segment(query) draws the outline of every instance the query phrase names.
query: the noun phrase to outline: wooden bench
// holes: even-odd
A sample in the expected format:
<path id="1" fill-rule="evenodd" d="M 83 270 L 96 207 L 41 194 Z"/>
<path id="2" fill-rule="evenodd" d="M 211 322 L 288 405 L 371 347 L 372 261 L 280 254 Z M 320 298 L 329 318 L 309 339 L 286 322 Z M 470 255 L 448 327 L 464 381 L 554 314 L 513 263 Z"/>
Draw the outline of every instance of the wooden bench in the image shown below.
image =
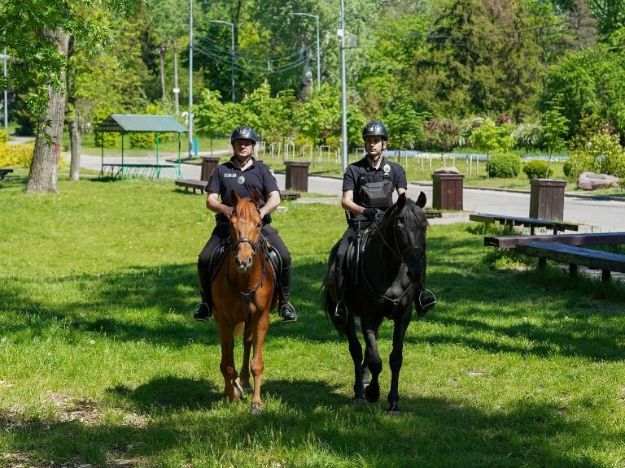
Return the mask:
<path id="1" fill-rule="evenodd" d="M 175 181 L 175 185 L 182 187 L 184 187 L 187 193 L 190 187 L 193 191 L 195 194 L 197 189 L 201 195 L 205 191 L 207 187 L 208 181 L 204 181 L 195 179 L 180 179 Z"/>
<path id="2" fill-rule="evenodd" d="M 520 236 L 488 236 L 484 237 L 484 246 L 491 246 L 506 249 L 514 248 L 518 245 L 525 244 L 532 242 L 557 242 L 561 244 L 576 246 L 589 246 L 616 245 L 625 244 L 625 232 L 606 232 L 604 233 L 586 233 L 570 234 L 548 235 Z"/>
<path id="3" fill-rule="evenodd" d="M 0 168 L 0 180 L 4 180 L 7 174 L 12 173 L 13 171 L 13 169 L 9 168 Z"/>
<path id="4" fill-rule="evenodd" d="M 508 226 L 518 226 L 529 227 L 531 235 L 534 235 L 535 228 L 539 227 L 552 229 L 554 235 L 560 231 L 564 231 L 568 230 L 573 231 L 578 231 L 579 227 L 579 224 L 572 223 L 561 221 L 538 218 L 523 217 L 491 214 L 478 213 L 469 215 L 469 220 L 485 223 L 499 222 L 501 224 Z"/>
<path id="5" fill-rule="evenodd" d="M 290 191 L 284 190 L 286 191 L 281 191 L 280 194 L 281 200 L 294 200 L 299 199 L 302 195 L 298 192 L 294 191 Z"/>
<path id="6" fill-rule="evenodd" d="M 621 272 L 625 273 L 625 255 L 614 253 L 590 249 L 553 242 L 532 242 L 524 244 L 518 244 L 514 249 L 523 254 L 539 258 L 539 268 L 545 268 L 547 259 L 563 263 L 568 263 L 570 274 L 577 275 L 578 265 L 583 265 L 590 269 L 602 271 L 602 282 L 610 282 L 611 271 Z"/>

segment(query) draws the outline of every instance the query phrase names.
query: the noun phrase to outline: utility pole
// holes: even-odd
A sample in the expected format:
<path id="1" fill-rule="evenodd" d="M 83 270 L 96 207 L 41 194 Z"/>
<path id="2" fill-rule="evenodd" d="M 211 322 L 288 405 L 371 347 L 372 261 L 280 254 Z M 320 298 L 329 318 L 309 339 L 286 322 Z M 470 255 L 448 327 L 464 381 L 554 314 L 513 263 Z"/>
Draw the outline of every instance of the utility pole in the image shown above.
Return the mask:
<path id="1" fill-rule="evenodd" d="M 320 39 L 319 20 L 319 16 L 317 15 L 306 13 L 296 12 L 292 14 L 295 16 L 305 16 L 312 17 L 316 19 L 316 25 L 317 47 L 316 53 L 317 57 L 317 91 L 321 90 L 320 89 Z"/>
<path id="2" fill-rule="evenodd" d="M 7 66 L 8 57 L 6 48 L 5 46 L 3 56 L 0 56 L 3 60 L 3 73 L 5 84 L 3 96 L 4 120 L 4 127 L 8 137 L 8 84 L 7 79 L 8 75 Z"/>
<path id="3" fill-rule="evenodd" d="M 210 20 L 210 22 L 223 24 L 230 25 L 231 29 L 231 95 L 232 103 L 236 102 L 235 101 L 235 44 L 234 23 L 226 21 L 218 20 Z"/>
<path id="4" fill-rule="evenodd" d="M 345 30 L 344 7 L 344 0 L 341 0 L 340 7 L 340 29 L 337 31 L 340 38 L 341 74 L 341 103 L 342 125 L 342 167 L 343 173 L 346 169 L 348 164 L 348 154 L 347 147 L 348 143 L 347 138 L 347 114 L 346 91 L 346 77 L 345 54 Z"/>
<path id="5" fill-rule="evenodd" d="M 177 118 L 179 115 L 179 95 L 180 91 L 178 79 L 178 71 L 177 48 L 177 43 L 174 39 L 173 46 L 174 72 L 174 86 L 173 90 L 175 101 L 175 111 Z"/>
<path id="6" fill-rule="evenodd" d="M 192 159 L 193 153 L 193 112 L 192 108 L 193 102 L 193 0 L 190 0 L 189 9 L 189 88 L 188 121 L 188 157 Z"/>

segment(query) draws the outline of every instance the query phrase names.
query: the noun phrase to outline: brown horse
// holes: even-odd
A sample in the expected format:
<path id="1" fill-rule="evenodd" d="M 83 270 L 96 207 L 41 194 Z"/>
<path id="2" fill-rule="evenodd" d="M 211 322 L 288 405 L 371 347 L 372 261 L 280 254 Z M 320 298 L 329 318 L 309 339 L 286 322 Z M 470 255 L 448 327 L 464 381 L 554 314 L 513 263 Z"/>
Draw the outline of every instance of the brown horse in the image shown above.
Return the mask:
<path id="1" fill-rule="evenodd" d="M 250 198 L 241 198 L 232 190 L 233 210 L 230 218 L 231 232 L 225 260 L 219 268 L 211 287 L 214 309 L 214 318 L 218 325 L 221 345 L 221 362 L 220 367 L 225 383 L 224 393 L 230 401 L 239 400 L 245 391 L 251 391 L 250 378 L 250 369 L 254 380 L 251 412 L 255 414 L 261 412 L 261 378 L 264 370 L 263 355 L 263 347 L 269 324 L 269 312 L 276 304 L 277 298 L 276 277 L 268 257 L 264 241 L 261 241 L 262 222 L 258 205 L 259 197 L 257 192 Z M 240 374 L 236 371 L 234 359 L 234 337 L 239 334 L 243 328 L 243 359 Z M 250 364 L 250 353 L 253 346 L 253 355 Z"/>

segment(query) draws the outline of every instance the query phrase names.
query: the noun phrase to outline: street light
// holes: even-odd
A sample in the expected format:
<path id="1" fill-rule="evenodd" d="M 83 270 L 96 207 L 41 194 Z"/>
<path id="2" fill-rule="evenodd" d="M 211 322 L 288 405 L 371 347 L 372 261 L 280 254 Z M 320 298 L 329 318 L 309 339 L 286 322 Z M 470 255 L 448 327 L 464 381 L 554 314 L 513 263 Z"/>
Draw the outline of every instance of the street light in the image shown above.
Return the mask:
<path id="1" fill-rule="evenodd" d="M 7 71 L 7 60 L 10 58 L 7 54 L 6 46 L 4 49 L 4 53 L 0 55 L 0 58 L 4 61 L 3 68 L 3 74 L 5 82 L 4 93 L 3 108 L 4 106 L 4 127 L 8 136 L 8 91 L 6 86 L 8 86 L 7 81 L 8 72 Z"/>
<path id="2" fill-rule="evenodd" d="M 188 114 L 188 159 L 192 158 L 193 154 L 193 114 L 192 110 L 193 100 L 193 0 L 190 0 L 189 5 L 189 91 Z"/>
<path id="3" fill-rule="evenodd" d="M 209 22 L 225 24 L 231 26 L 231 34 L 232 38 L 231 47 L 231 78 L 232 98 L 232 102 L 235 103 L 235 72 L 234 68 L 235 52 L 235 44 L 234 27 L 234 23 L 220 20 L 210 20 Z"/>
<path id="4" fill-rule="evenodd" d="M 294 12 L 293 15 L 296 16 L 305 16 L 312 17 L 316 19 L 316 24 L 317 46 L 317 90 L 320 91 L 320 40 L 319 21 L 319 17 L 320 16 L 308 13 Z"/>
<path id="5" fill-rule="evenodd" d="M 341 104 L 342 126 L 342 168 L 344 172 L 348 164 L 347 147 L 348 143 L 347 138 L 347 121 L 346 82 L 345 48 L 345 25 L 344 0 L 341 0 L 340 5 L 340 29 L 337 31 L 340 38 L 341 77 Z"/>

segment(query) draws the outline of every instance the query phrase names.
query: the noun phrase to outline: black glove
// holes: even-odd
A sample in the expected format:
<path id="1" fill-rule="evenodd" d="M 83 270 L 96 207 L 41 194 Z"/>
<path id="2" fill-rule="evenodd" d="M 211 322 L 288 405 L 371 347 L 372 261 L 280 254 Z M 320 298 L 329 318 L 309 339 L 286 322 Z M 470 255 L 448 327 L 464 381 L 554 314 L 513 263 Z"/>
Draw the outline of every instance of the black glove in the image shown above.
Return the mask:
<path id="1" fill-rule="evenodd" d="M 377 211 L 375 208 L 365 208 L 362 214 L 365 218 L 370 221 L 374 221 L 376 217 Z"/>

